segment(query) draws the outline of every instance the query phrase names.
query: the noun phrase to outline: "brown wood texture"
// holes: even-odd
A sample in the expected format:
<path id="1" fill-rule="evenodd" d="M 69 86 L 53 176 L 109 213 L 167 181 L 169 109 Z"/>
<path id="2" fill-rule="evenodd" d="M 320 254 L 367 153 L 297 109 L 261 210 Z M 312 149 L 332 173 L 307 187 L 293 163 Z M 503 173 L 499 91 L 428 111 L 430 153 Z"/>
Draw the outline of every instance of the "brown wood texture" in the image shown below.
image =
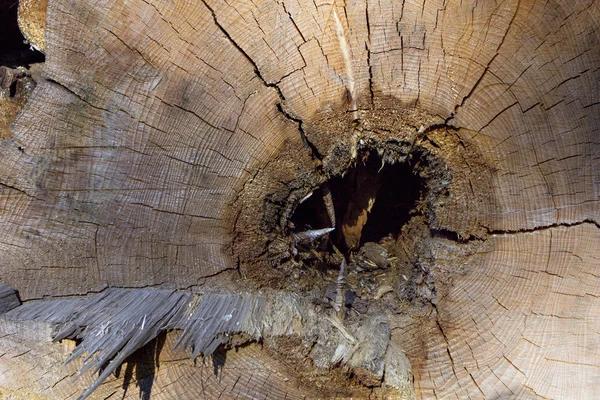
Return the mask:
<path id="1" fill-rule="evenodd" d="M 579 399 L 600 397 L 600 185 L 600 1 L 594 0 L 573 2 L 524 0 L 490 1 L 421 0 L 237 1 L 49 0 L 47 11 L 44 74 L 0 146 L 0 282 L 18 290 L 21 300 L 94 293 L 107 286 L 197 289 L 221 285 L 234 289 L 266 286 L 293 287 L 295 277 L 271 272 L 264 258 L 252 260 L 245 256 L 264 252 L 259 231 L 265 197 L 287 186 L 309 169 L 334 164 L 336 147 L 369 130 L 371 137 L 412 141 L 441 161 L 452 176 L 448 198 L 437 206 L 429 227 L 455 236 L 427 240 L 430 277 L 439 281 L 431 308 L 388 315 L 392 342 L 405 351 L 411 362 L 417 399 Z M 226 353 L 234 374 L 206 385 L 203 377 L 213 369 L 179 360 L 161 367 L 154 380 L 152 398 L 287 398 L 314 398 L 315 394 L 289 365 L 256 344 Z M 38 326 L 23 326 L 0 334 L 0 398 L 69 398 L 79 396 L 87 381 L 70 382 L 75 366 L 59 366 L 67 355 L 41 337 L 30 335 Z M 125 396 L 121 377 L 103 384 L 92 397 Z M 249 379 L 242 388 L 248 393 L 234 392 L 238 380 Z M 397 129 L 393 120 L 409 121 Z M 247 376 L 257 370 L 258 381 Z"/>

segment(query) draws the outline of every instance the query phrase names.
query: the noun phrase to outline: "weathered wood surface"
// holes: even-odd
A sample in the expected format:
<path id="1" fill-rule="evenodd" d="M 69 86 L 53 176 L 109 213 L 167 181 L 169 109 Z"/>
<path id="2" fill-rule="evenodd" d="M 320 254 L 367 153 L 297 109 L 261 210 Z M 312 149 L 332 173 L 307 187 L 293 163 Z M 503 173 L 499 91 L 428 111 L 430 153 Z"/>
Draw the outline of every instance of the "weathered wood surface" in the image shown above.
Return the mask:
<path id="1" fill-rule="evenodd" d="M 600 392 L 596 378 L 599 372 L 600 349 L 598 345 L 600 324 L 598 299 L 600 295 L 597 268 L 598 254 L 592 249 L 600 238 L 599 228 L 589 222 L 570 227 L 555 227 L 532 232 L 495 234 L 492 238 L 491 250 L 476 255 L 471 261 L 466 275 L 455 280 L 455 285 L 438 305 L 438 318 L 418 326 L 402 326 L 396 338 L 401 341 L 412 362 L 416 388 L 423 398 L 465 398 L 572 399 L 595 398 Z M 543 254 L 545 262 L 538 261 Z"/>
<path id="2" fill-rule="evenodd" d="M 97 290 L 105 284 L 127 286 L 160 285 L 190 286 L 235 264 L 225 249 L 231 241 L 230 205 L 242 183 L 285 145 L 303 151 L 297 123 L 286 118 L 276 107 L 282 102 L 307 124 L 321 107 L 337 104 L 346 88 L 327 64 L 319 43 L 338 40 L 329 37 L 331 6 L 292 4 L 284 10 L 284 4 L 242 3 L 237 11 L 220 1 L 213 11 L 204 4 L 105 3 L 98 5 L 75 1 L 49 4 L 45 77 L 13 128 L 13 140 L 2 143 L 3 211 L 3 280 L 18 287 L 24 299 Z M 596 25 L 597 2 L 570 4 L 555 3 L 554 8 L 527 1 L 473 5 L 421 3 L 361 5 L 336 6 L 351 29 L 354 76 L 361 103 L 369 104 L 369 69 L 373 74 L 371 85 L 378 95 L 393 95 L 403 102 L 449 119 L 461 138 L 476 145 L 496 169 L 492 188 L 495 202 L 478 214 L 479 224 L 491 231 L 518 231 L 595 219 L 597 215 L 597 101 L 598 63 Z M 277 23 L 262 34 L 257 21 L 240 18 L 246 12 Z"/>
<path id="3" fill-rule="evenodd" d="M 0 282 L 18 289 L 22 300 L 96 292 L 107 286 L 197 289 L 204 285 L 252 286 L 257 280 L 242 280 L 241 276 L 266 273 L 232 251 L 232 242 L 251 241 L 259 230 L 235 231 L 250 225 L 266 194 L 287 185 L 313 162 L 309 154 L 318 154 L 326 166 L 338 144 L 352 135 L 337 135 L 336 126 L 350 126 L 357 115 L 365 129 L 378 130 L 377 111 L 391 116 L 402 107 L 430 115 L 414 127 L 416 139 L 421 122 L 428 135 L 421 145 L 447 162 L 454 175 L 450 195 L 431 227 L 486 244 L 468 254 L 459 243 L 440 239 L 431 242 L 432 278 L 441 281 L 432 313 L 389 316 L 392 341 L 405 351 L 411 361 L 417 398 L 597 398 L 600 394 L 600 277 L 597 271 L 600 210 L 600 1 L 573 2 L 521 0 L 474 2 L 459 1 L 225 2 L 56 0 L 48 3 L 44 76 L 11 129 L 11 139 L 0 142 Z M 225 387 L 191 383 L 198 376 L 211 376 L 204 367 L 180 360 L 154 374 L 153 398 L 173 398 L 205 388 L 209 399 L 226 387 L 223 396 L 236 397 L 235 389 L 249 374 L 246 397 L 311 397 L 314 393 L 298 380 L 297 372 L 253 345 L 226 355 L 240 372 L 224 379 Z M 74 364 L 58 367 L 68 355 L 27 332 L 43 329 L 31 322 L 0 336 L 0 393 L 27 398 L 75 398 L 92 382 L 62 379 L 77 373 Z M 123 395 L 122 381 L 111 379 L 96 391 L 98 398 Z M 278 167 L 277 179 L 265 179 L 269 165 Z M 255 366 L 269 365 L 253 376 Z"/>

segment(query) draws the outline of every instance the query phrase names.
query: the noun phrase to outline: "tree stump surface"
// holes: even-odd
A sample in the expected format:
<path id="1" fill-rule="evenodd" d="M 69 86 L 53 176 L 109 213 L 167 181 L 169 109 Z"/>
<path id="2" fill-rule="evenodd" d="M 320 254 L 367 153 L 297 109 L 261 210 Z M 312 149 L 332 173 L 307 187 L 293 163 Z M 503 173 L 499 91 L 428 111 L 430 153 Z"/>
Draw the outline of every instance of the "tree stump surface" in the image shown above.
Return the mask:
<path id="1" fill-rule="evenodd" d="M 189 352 L 171 349 L 179 334 L 167 329 L 128 358 L 118 373 L 106 379 L 89 398 L 275 398 L 570 399 L 597 398 L 600 394 L 600 275 L 595 269 L 600 256 L 600 1 L 573 2 L 521 0 L 475 2 L 431 0 L 273 1 L 108 1 L 52 0 L 47 4 L 43 72 L 21 76 L 38 81 L 31 93 L 15 100 L 13 81 L 0 91 L 0 110 L 6 110 L 0 130 L 0 311 L 15 312 L 14 304 L 92 297 L 107 288 L 168 289 L 205 296 L 217 293 L 261 294 L 294 293 L 311 318 L 294 320 L 295 327 L 221 348 L 210 359 L 189 361 Z M 76 342 L 50 343 L 60 325 L 49 315 L 18 320 L 0 316 L 0 398 L 77 399 L 96 378 L 88 374 L 73 382 L 83 362 L 63 364 Z M 341 327 L 331 318 L 331 299 L 324 295 L 335 284 L 341 256 L 349 260 L 347 284 L 351 301 Z M 390 261 L 358 269 L 354 257 L 365 243 L 378 243 Z M 409 361 L 412 386 L 405 390 L 388 379 L 405 354 Z M 328 228 L 336 220 L 335 232 L 308 243 L 296 244 L 291 237 L 301 231 Z M 39 9 L 21 17 L 20 25 L 44 29 Z M 330 191 L 336 218 L 331 219 L 322 198 Z M 360 357 L 378 359 L 382 366 L 361 364 Z M 368 331 L 387 333 L 378 345 Z"/>

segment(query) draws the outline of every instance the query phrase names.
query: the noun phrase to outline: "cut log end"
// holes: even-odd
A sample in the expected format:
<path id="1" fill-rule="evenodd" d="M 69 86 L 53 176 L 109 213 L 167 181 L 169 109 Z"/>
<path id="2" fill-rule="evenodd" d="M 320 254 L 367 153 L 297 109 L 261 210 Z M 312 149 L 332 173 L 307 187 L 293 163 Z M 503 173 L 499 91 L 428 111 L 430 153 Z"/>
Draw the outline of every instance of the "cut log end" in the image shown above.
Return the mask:
<path id="1" fill-rule="evenodd" d="M 595 398 L 598 392 L 599 346 L 590 345 L 590 332 L 599 332 L 600 286 L 597 281 L 599 214 L 600 93 L 594 89 L 600 80 L 600 8 L 597 0 L 540 2 L 531 0 L 492 2 L 394 1 L 313 2 L 273 1 L 53 1 L 48 3 L 44 76 L 0 143 L 0 281 L 18 289 L 25 304 L 41 298 L 91 293 L 112 287 L 230 291 L 236 295 L 274 292 L 271 332 L 305 332 L 301 335 L 265 335 L 263 351 L 272 355 L 243 359 L 261 380 L 226 380 L 226 388 L 205 384 L 192 388 L 208 398 L 244 392 L 260 398 L 260 388 L 282 387 L 278 370 L 298 388 L 296 397 L 314 398 L 314 387 L 336 386 L 331 396 L 383 397 L 386 384 L 409 394 L 412 373 L 416 398 L 494 398 L 498 397 Z M 0 341 L 11 341 L 11 354 L 0 356 L 0 370 L 13 388 L 31 387 L 19 371 L 33 371 L 38 393 L 66 399 L 74 393 L 54 392 L 74 370 L 50 382 L 46 370 L 65 361 L 53 359 L 44 371 L 34 368 L 48 330 L 38 325 L 35 334 L 18 342 L 12 332 Z M 0 64 L 15 69 L 34 47 L 6 35 L 0 23 Z M 364 343 L 360 328 L 382 318 L 389 326 L 389 343 L 404 351 L 393 358 L 382 351 L 384 340 Z M 381 363 L 350 365 L 354 354 L 368 354 L 400 371 L 380 388 Z M 159 381 L 168 398 L 197 377 L 191 367 L 182 375 Z M 191 324 L 182 342 L 208 352 L 227 338 L 194 342 L 200 324 Z M 343 306 L 335 294 L 341 259 L 348 260 Z M 148 319 L 141 314 L 126 331 L 145 334 Z M 336 230 L 299 244 L 294 235 L 331 229 Z M 406 371 L 402 353 L 411 361 L 411 375 Z M 9 363 L 25 360 L 14 374 Z M 345 319 L 334 318 L 336 301 Z M 7 36 L 20 47 L 7 49 Z M 268 396 L 287 398 L 285 389 Z M 212 303 L 226 311 L 231 303 Z M 135 337 L 132 348 L 148 339 Z M 113 382 L 121 398 L 122 384 Z"/>

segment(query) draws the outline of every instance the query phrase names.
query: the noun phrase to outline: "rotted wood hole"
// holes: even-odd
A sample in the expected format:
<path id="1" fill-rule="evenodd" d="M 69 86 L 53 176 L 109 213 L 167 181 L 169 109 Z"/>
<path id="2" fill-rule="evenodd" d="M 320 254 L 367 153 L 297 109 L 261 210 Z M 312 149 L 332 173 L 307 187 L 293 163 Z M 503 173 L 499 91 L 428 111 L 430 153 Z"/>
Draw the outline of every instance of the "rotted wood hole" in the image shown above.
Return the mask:
<path id="1" fill-rule="evenodd" d="M 238 211 L 234 226 L 235 240 L 232 250 L 239 263 L 240 274 L 254 287 L 291 291 L 312 301 L 320 314 L 325 317 L 337 307 L 341 262 L 347 263 L 343 294 L 343 310 L 337 312 L 352 332 L 371 327 L 374 318 L 401 324 L 415 324 L 421 319 L 436 320 L 438 298 L 444 297 L 455 278 L 467 272 L 471 256 L 490 247 L 487 241 L 488 231 L 482 221 L 495 204 L 491 188 L 493 169 L 468 139 L 474 132 L 459 131 L 434 116 L 407 110 L 392 99 L 387 99 L 372 108 L 359 111 L 357 120 L 331 113 L 320 115 L 312 125 L 304 125 L 304 152 L 282 152 L 246 183 L 237 197 Z M 378 388 L 383 385 L 373 370 L 337 369 L 339 387 Z M 307 345 L 301 341 L 292 346 L 295 339 L 280 338 L 270 350 L 283 349 L 280 355 L 288 358 L 299 351 L 305 359 L 311 355 L 301 351 Z M 308 381 L 322 388 L 327 386 L 312 367 L 300 373 Z M 385 396 L 379 389 L 372 393 Z M 402 395 L 411 397 L 409 389 Z"/>
<path id="2" fill-rule="evenodd" d="M 350 289 L 363 311 L 383 298 L 394 300 L 385 304 L 399 311 L 414 300 L 435 305 L 437 290 L 434 275 L 442 285 L 452 279 L 450 271 L 460 272 L 459 265 L 435 272 L 428 268 L 436 249 L 443 248 L 466 256 L 485 244 L 487 234 L 482 215 L 495 206 L 491 188 L 493 171 L 473 145 L 468 142 L 466 135 L 432 116 L 405 111 L 390 99 L 380 109 L 361 110 L 361 120 L 350 120 L 345 116 L 324 115 L 319 122 L 305 128 L 317 143 L 332 137 L 340 138 L 315 157 L 315 144 L 305 146 L 307 155 L 282 153 L 248 183 L 238 197 L 238 202 L 244 204 L 235 220 L 236 239 L 233 248 L 242 272 L 260 286 L 292 289 L 324 299 L 343 257 L 349 262 Z M 295 165 L 297 178 L 285 182 L 282 172 L 290 162 Z M 256 199 L 248 200 L 256 188 L 267 186 L 275 189 Z"/>

